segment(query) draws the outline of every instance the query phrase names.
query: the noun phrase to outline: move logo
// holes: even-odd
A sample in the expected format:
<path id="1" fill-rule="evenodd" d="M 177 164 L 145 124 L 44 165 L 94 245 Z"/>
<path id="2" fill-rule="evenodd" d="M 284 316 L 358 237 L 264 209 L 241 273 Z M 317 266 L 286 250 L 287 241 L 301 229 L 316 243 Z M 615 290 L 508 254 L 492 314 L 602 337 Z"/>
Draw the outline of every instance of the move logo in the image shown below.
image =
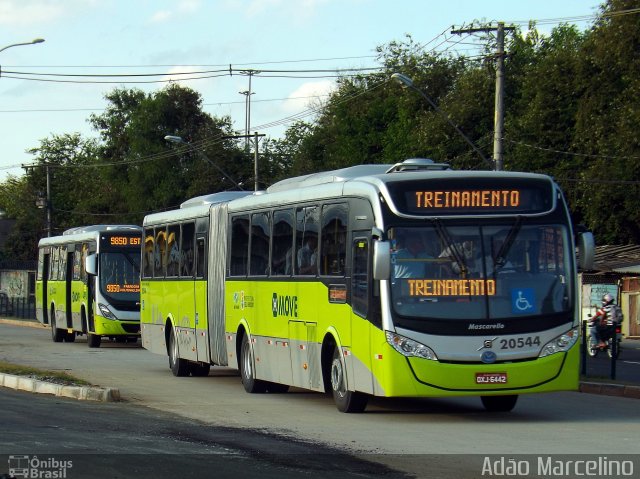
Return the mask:
<path id="1" fill-rule="evenodd" d="M 274 318 L 280 316 L 298 318 L 298 300 L 297 296 L 279 295 L 277 293 L 273 293 L 272 302 L 272 310 Z"/>

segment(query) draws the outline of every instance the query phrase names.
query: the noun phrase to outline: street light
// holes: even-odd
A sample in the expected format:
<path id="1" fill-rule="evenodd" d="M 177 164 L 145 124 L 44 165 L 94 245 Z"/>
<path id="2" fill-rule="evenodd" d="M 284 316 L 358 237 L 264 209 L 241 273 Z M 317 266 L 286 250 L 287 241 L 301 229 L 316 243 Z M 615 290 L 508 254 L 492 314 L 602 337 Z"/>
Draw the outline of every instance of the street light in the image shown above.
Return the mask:
<path id="1" fill-rule="evenodd" d="M 412 89 L 418 93 L 428 102 L 430 106 L 440 114 L 472 148 L 493 170 L 493 165 L 492 163 L 481 151 L 460 129 L 449 117 L 446 113 L 439 108 L 423 91 L 415 86 L 412 79 L 407 76 L 400 73 L 393 73 L 390 77 L 405 87 Z"/>
<path id="2" fill-rule="evenodd" d="M 0 53 L 1 52 L 9 48 L 17 46 L 29 45 L 34 44 L 43 43 L 45 40 L 41 38 L 36 38 L 30 42 L 18 43 L 9 45 L 4 47 L 0 49 Z"/>
<path id="3" fill-rule="evenodd" d="M 221 174 L 235 185 L 238 189 L 243 190 L 243 188 L 228 174 L 214 162 L 209 159 L 201 150 L 197 149 L 190 143 L 186 141 L 181 137 L 172 135 L 167 135 L 163 138 L 167 141 L 178 144 L 183 144 L 198 154 L 209 163 L 213 165 Z"/>

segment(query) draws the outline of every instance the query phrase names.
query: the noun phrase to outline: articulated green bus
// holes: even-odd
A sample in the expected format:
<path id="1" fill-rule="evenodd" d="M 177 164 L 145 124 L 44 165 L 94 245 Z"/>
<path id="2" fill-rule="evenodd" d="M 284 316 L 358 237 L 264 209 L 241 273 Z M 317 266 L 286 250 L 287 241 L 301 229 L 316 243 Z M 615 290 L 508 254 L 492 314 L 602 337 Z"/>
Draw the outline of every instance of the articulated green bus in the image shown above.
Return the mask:
<path id="1" fill-rule="evenodd" d="M 292 386 L 320 392 L 331 392 L 340 412 L 363 412 L 370 397 L 480 396 L 487 410 L 504 411 L 512 410 L 519 394 L 576 389 L 578 385 L 579 313 L 575 250 L 577 240 L 585 266 L 593 255 L 593 237 L 588 233 L 574 237 L 570 216 L 561 191 L 551 178 L 543 175 L 507 172 L 461 172 L 425 159 L 413 159 L 394 165 L 364 165 L 284 180 L 259 193 L 220 193 L 187 201 L 179 210 L 146 216 L 143 227 L 145 240 L 141 286 L 142 346 L 167 357 L 174 375 L 208 375 L 210 364 L 237 368 L 247 392 L 282 392 Z"/>
<path id="2" fill-rule="evenodd" d="M 142 227 L 127 225 L 94 225 L 69 229 L 63 235 L 41 239 L 38 248 L 38 267 L 36 279 L 36 317 L 42 324 L 50 324 L 53 342 L 74 342 L 77 335 L 87 335 L 88 346 L 94 348 L 99 347 L 104 336 L 119 341 L 136 341 L 140 334 L 140 268 L 142 233 Z"/>

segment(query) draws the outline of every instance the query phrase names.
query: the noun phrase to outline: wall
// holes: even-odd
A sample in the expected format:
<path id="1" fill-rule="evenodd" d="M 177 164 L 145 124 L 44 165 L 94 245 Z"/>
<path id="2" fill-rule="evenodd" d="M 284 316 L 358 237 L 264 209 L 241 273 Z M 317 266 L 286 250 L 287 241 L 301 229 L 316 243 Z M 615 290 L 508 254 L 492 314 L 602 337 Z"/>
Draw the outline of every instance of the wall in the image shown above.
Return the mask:
<path id="1" fill-rule="evenodd" d="M 31 291 L 29 291 L 29 271 L 19 270 L 2 270 L 0 273 L 0 290 L 7 293 L 10 298 L 28 298 Z"/>

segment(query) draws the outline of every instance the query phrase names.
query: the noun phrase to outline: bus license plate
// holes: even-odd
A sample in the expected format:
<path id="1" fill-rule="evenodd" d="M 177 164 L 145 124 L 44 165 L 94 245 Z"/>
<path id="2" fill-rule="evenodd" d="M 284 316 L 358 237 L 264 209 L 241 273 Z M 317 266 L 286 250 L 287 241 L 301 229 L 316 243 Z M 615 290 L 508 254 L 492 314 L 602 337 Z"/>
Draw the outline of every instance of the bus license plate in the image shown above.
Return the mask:
<path id="1" fill-rule="evenodd" d="M 499 373 L 476 373 L 476 384 L 507 384 L 507 372 L 501 372 Z"/>

